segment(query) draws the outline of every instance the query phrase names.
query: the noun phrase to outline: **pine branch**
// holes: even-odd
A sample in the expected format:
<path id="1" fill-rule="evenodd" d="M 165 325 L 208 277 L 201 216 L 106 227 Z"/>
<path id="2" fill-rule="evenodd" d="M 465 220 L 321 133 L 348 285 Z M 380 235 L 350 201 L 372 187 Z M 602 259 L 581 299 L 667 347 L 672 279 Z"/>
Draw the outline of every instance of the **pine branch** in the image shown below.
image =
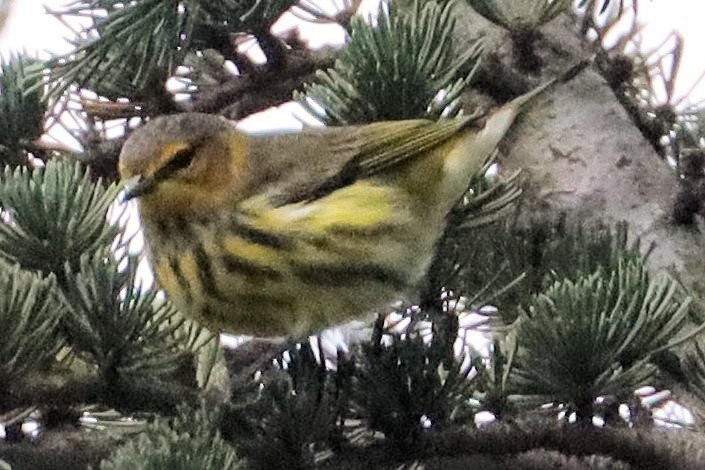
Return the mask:
<path id="1" fill-rule="evenodd" d="M 628 243 L 627 224 L 619 224 L 614 228 L 599 224 L 566 224 L 563 216 L 549 220 L 539 218 L 519 222 L 518 217 L 525 212 L 520 204 L 512 215 L 503 220 L 472 230 L 462 230 L 461 220 L 450 226 L 429 273 L 426 299 L 432 297 L 443 285 L 469 297 L 492 288 L 498 293 L 482 297 L 484 302 L 491 302 L 498 307 L 505 324 L 511 324 L 516 317 L 517 307 L 542 290 L 555 280 L 567 278 L 575 281 L 581 276 L 601 268 L 610 272 L 616 269 L 621 259 L 642 259 L 638 239 Z M 503 289 L 510 284 L 512 289 Z"/>
<path id="2" fill-rule="evenodd" d="M 85 1 L 77 0 L 64 10 L 53 13 L 67 25 L 67 17 L 90 18 L 91 24 L 82 30 L 74 32 L 75 51 L 50 61 L 50 98 L 57 98 L 72 86 L 89 89 L 113 101 L 124 97 L 147 108 L 150 114 L 161 114 L 177 110 L 175 103 L 165 88 L 166 80 L 175 74 L 177 67 L 183 64 L 187 54 L 215 47 L 227 58 L 234 58 L 237 54 L 230 36 L 236 33 L 254 34 L 268 59 L 268 69 L 282 69 L 287 63 L 287 45 L 269 33 L 272 24 L 296 2 L 288 0 L 246 2 L 235 0 L 214 3 L 196 0 L 177 2 L 164 2 L 160 0 L 149 0 L 127 3 L 110 0 Z"/>
<path id="3" fill-rule="evenodd" d="M 300 103 L 313 115 L 326 124 L 342 125 L 387 120 L 453 115 L 458 112 L 458 97 L 473 77 L 482 51 L 481 43 L 476 42 L 460 55 L 453 54 L 452 35 L 455 22 L 453 11 L 454 1 L 442 7 L 432 2 L 416 2 L 411 11 L 399 10 L 391 3 L 388 14 L 380 7 L 377 26 L 370 25 L 359 18 L 353 18 L 352 25 L 351 42 L 341 54 L 333 68 L 317 73 L 317 79 L 311 84 L 305 86 L 305 94 L 294 94 Z"/>
<path id="4" fill-rule="evenodd" d="M 104 384 L 109 388 L 117 385 L 132 374 L 147 375 L 153 378 L 169 377 L 177 368 L 178 349 L 174 339 L 175 332 L 182 324 L 175 322 L 176 310 L 168 303 L 157 300 L 157 289 L 145 289 L 136 281 L 138 259 L 126 256 L 117 261 L 107 257 L 104 251 L 90 256 L 85 255 L 80 258 L 80 268 L 75 270 L 67 269 L 63 300 L 67 313 L 65 322 L 69 333 L 69 341 L 77 354 L 89 363 L 95 364 Z"/>
<path id="5" fill-rule="evenodd" d="M 517 326 L 517 336 L 521 350 L 513 382 L 515 389 L 521 393 L 536 393 L 573 406 L 579 422 L 590 423 L 594 412 L 595 400 L 598 396 L 612 396 L 616 401 L 628 398 L 637 387 L 653 382 L 657 370 L 649 362 L 655 353 L 672 348 L 697 334 L 701 328 L 682 338 L 677 338 L 687 321 L 690 298 L 686 297 L 675 281 L 666 275 L 651 281 L 642 260 L 620 261 L 617 271 L 610 272 L 599 270 L 593 274 L 581 276 L 577 281 L 557 281 L 542 293 L 534 297 L 529 305 L 521 310 Z"/>
<path id="6" fill-rule="evenodd" d="M 515 373 L 513 369 L 518 348 L 515 331 L 511 330 L 504 338 L 494 340 L 490 352 L 490 363 L 484 374 L 480 374 L 476 397 L 480 403 L 480 408 L 490 412 L 499 421 L 510 422 L 517 414 L 523 402 L 526 409 L 527 396 L 512 395 L 510 377 Z"/>
<path id="7" fill-rule="evenodd" d="M 453 289 L 465 295 L 481 295 L 481 290 L 466 290 L 467 284 L 457 278 L 465 263 L 463 258 L 474 251 L 468 247 L 480 246 L 484 237 L 484 230 L 493 230 L 492 226 L 502 222 L 522 194 L 518 181 L 519 177 L 518 172 L 506 178 L 487 176 L 490 168 L 494 163 L 497 154 L 493 154 L 482 169 L 470 182 L 468 189 L 448 215 L 448 223 L 432 262 L 427 271 L 424 289 L 420 304 L 425 307 L 437 304 L 438 293 L 445 289 Z M 486 264 L 481 267 L 473 266 L 473 270 L 482 271 L 482 282 L 498 279 L 497 273 L 515 275 L 514 280 L 502 275 L 502 280 L 506 280 L 505 285 L 492 285 L 502 291 L 524 275 L 516 269 L 510 273 L 502 273 L 504 262 L 498 264 Z M 474 241 L 470 244 L 458 242 L 466 236 L 474 236 Z M 494 300 L 499 294 L 498 290 L 488 296 Z M 486 256 L 495 251 L 486 251 Z M 481 287 L 475 284 L 474 288 Z M 488 247 L 477 250 L 489 249 Z"/>
<path id="8" fill-rule="evenodd" d="M 57 308 L 57 294 L 55 280 L 52 276 L 45 279 L 23 271 L 16 265 L 12 267 L 0 262 L 0 283 L 3 287 L 3 293 L 0 297 L 0 368 L 0 409 L 4 408 L 9 398 L 9 392 L 21 390 L 30 375 L 39 368 L 50 364 L 62 344 L 56 333 L 58 324 L 63 314 L 61 308 Z"/>
<path id="9" fill-rule="evenodd" d="M 37 61 L 20 56 L 12 56 L 9 60 L 0 62 L 0 165 L 23 166 L 29 166 L 28 153 L 37 149 L 34 144 L 44 132 L 44 116 L 46 109 L 41 92 L 37 88 L 41 85 L 41 81 L 36 72 L 41 69 L 41 64 Z M 34 152 L 37 158 L 43 157 L 42 153 Z"/>
<path id="10" fill-rule="evenodd" d="M 413 311 L 404 328 L 391 325 L 384 329 L 383 317 L 375 324 L 371 342 L 362 345 L 361 356 L 353 377 L 351 392 L 353 410 L 365 421 L 369 429 L 383 433 L 386 438 L 405 448 L 414 448 L 426 431 L 444 429 L 460 416 L 467 416 L 468 401 L 476 384 L 473 379 L 481 357 L 463 350 L 458 360 L 452 349 L 458 337 L 458 313 L 452 310 L 438 315 L 431 331 L 424 334 L 424 322 L 416 321 Z"/>
<path id="11" fill-rule="evenodd" d="M 316 360 L 311 345 L 301 344 L 284 352 L 273 368 L 258 374 L 256 380 L 252 380 L 251 376 L 243 377 L 244 383 L 236 383 L 230 407 L 225 414 L 221 429 L 226 438 L 234 440 L 245 456 L 258 468 L 284 468 L 299 469 L 312 468 L 316 460 L 318 451 L 335 444 L 340 438 L 337 422 L 341 417 L 344 401 L 341 397 L 345 392 L 342 388 L 339 373 L 332 373 Z M 319 357 L 323 357 L 319 346 Z"/>
<path id="12" fill-rule="evenodd" d="M 165 469 L 186 470 L 195 469 L 210 470 L 237 469 L 244 468 L 244 464 L 233 447 L 223 440 L 215 425 L 217 418 L 216 414 L 201 410 L 193 411 L 181 406 L 178 417 L 172 420 L 159 419 L 153 423 L 148 425 L 146 430 L 114 451 L 109 458 L 101 462 L 101 470 L 114 470 L 130 468 L 139 468 L 145 470 L 158 470 Z"/>
<path id="13" fill-rule="evenodd" d="M 189 41 L 194 21 L 198 21 L 198 15 L 189 16 L 179 11 L 178 2 L 166 2 L 159 0 L 147 0 L 125 4 L 116 0 L 99 0 L 93 1 L 77 0 L 63 11 L 54 13 L 58 18 L 71 17 L 90 18 L 91 24 L 75 34 L 74 43 L 75 50 L 67 55 L 49 61 L 50 75 L 49 97 L 56 99 L 73 85 L 90 89 L 113 100 L 126 97 L 134 101 L 146 101 L 159 108 L 171 109 L 171 101 L 165 91 L 160 93 L 167 79 L 181 62 Z"/>
<path id="14" fill-rule="evenodd" d="M 688 391 L 693 394 L 699 402 L 701 410 L 705 408 L 705 341 L 701 338 L 691 343 L 684 354 L 681 359 L 681 369 L 685 374 L 685 380 Z"/>
<path id="15" fill-rule="evenodd" d="M 117 234 L 117 228 L 109 223 L 106 218 L 107 209 L 116 197 L 119 189 L 117 185 L 103 186 L 102 181 L 92 182 L 90 175 L 80 164 L 52 160 L 43 168 L 31 171 L 25 168 L 12 169 L 8 167 L 0 177 L 0 205 L 6 211 L 8 218 L 0 223 L 0 257 L 12 263 L 18 263 L 26 270 L 55 274 L 60 282 L 64 279 L 64 268 L 67 263 L 73 269 L 77 269 L 82 254 L 100 251 L 111 244 Z"/>

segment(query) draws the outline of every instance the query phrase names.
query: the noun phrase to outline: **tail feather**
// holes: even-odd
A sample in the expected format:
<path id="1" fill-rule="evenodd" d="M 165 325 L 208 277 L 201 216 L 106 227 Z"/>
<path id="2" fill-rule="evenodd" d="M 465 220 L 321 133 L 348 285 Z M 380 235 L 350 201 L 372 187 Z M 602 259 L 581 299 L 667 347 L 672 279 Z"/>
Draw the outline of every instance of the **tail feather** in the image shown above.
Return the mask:
<path id="1" fill-rule="evenodd" d="M 467 183 L 467 179 L 472 176 L 489 161 L 496 147 L 504 137 L 516 118 L 526 104 L 538 96 L 551 90 L 556 86 L 573 78 L 593 62 L 591 58 L 579 62 L 557 77 L 514 99 L 488 114 L 481 129 L 470 128 L 464 138 L 446 157 L 445 166 L 448 177 L 448 187 L 452 194 L 456 194 L 460 186 Z M 476 122 L 472 119 L 467 122 Z"/>

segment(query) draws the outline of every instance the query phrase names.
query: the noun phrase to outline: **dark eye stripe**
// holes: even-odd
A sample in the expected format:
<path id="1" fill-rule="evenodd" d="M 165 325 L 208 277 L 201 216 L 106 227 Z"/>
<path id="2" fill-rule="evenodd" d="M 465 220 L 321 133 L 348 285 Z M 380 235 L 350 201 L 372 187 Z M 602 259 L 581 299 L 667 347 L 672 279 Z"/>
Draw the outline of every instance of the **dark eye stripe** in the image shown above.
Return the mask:
<path id="1" fill-rule="evenodd" d="M 195 155 L 195 147 L 187 147 L 180 150 L 174 155 L 172 159 L 156 172 L 155 179 L 163 179 L 167 178 L 177 171 L 187 167 L 191 164 Z"/>

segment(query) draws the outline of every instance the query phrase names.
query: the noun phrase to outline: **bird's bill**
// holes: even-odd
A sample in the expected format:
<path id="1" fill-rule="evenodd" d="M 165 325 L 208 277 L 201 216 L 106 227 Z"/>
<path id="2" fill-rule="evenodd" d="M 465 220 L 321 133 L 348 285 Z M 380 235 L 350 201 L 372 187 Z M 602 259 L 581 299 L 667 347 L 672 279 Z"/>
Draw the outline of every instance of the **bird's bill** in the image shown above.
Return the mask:
<path id="1" fill-rule="evenodd" d="M 157 187 L 153 178 L 138 175 L 127 179 L 124 183 L 125 188 L 124 201 L 126 201 L 148 194 Z"/>

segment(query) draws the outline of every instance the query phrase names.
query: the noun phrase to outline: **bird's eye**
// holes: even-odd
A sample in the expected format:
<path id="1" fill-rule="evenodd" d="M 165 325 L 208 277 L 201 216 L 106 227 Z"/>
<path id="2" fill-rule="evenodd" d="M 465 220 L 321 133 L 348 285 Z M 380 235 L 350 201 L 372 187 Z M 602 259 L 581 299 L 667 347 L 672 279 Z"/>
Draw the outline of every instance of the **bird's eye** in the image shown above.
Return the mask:
<path id="1" fill-rule="evenodd" d="M 188 147 L 178 151 L 170 161 L 167 165 L 171 167 L 175 171 L 189 166 L 193 159 L 195 154 L 194 149 L 190 147 Z"/>
<path id="2" fill-rule="evenodd" d="M 168 162 L 158 171 L 157 176 L 158 179 L 162 179 L 167 177 L 179 170 L 188 167 L 193 160 L 195 155 L 194 148 L 190 147 L 186 147 L 176 152 L 172 159 Z"/>

